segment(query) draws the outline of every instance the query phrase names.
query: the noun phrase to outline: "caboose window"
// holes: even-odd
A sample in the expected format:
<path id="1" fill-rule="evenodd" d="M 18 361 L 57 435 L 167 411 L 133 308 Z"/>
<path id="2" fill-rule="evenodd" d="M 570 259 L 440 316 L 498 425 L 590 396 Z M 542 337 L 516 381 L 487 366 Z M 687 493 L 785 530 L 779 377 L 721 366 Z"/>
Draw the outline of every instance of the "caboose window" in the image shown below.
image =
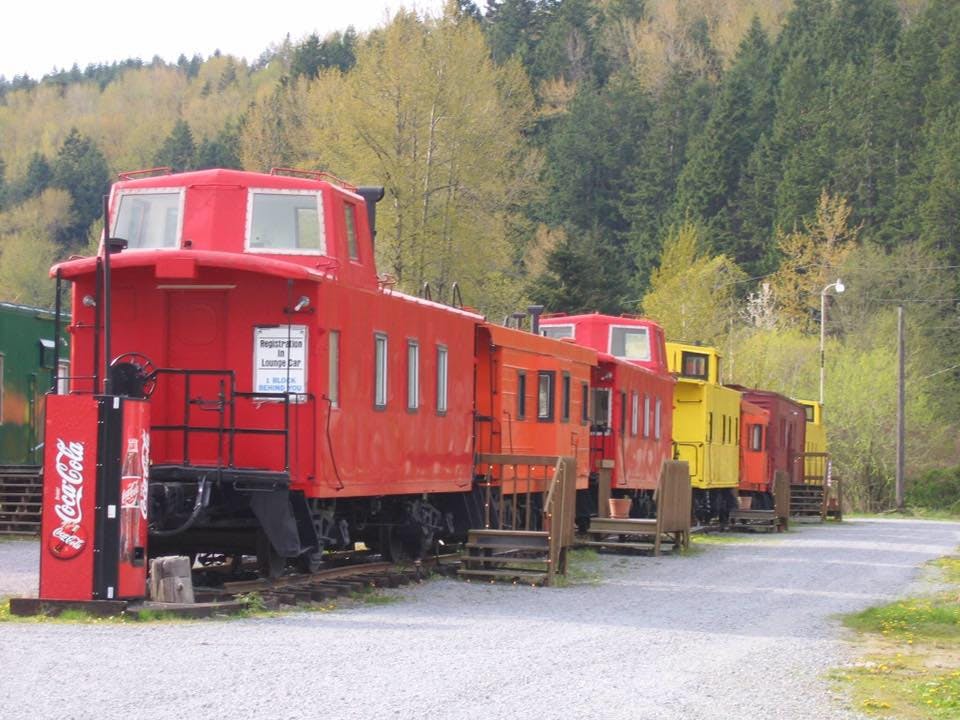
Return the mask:
<path id="1" fill-rule="evenodd" d="M 326 245 L 323 230 L 320 193 L 311 191 L 299 191 L 257 190 L 249 194 L 246 247 L 250 251 L 293 254 L 326 254 Z"/>
<path id="2" fill-rule="evenodd" d="M 811 405 L 803 405 L 805 413 L 806 421 L 811 423 L 814 422 L 814 407 Z"/>
<path id="3" fill-rule="evenodd" d="M 57 394 L 69 394 L 70 376 L 69 378 L 70 367 L 69 362 L 61 360 L 58 364 L 56 384 L 57 390 Z"/>
<path id="4" fill-rule="evenodd" d="M 419 345 L 417 341 L 409 340 L 407 346 L 407 363 L 408 377 L 407 400 L 407 409 L 411 411 L 416 411 L 419 407 L 420 394 L 419 385 Z"/>
<path id="5" fill-rule="evenodd" d="M 586 425 L 589 421 L 590 417 L 589 398 L 590 400 L 589 388 L 588 384 L 582 381 L 581 386 L 581 422 Z"/>
<path id="6" fill-rule="evenodd" d="M 661 438 L 661 399 L 657 398 L 655 405 L 654 437 L 658 440 Z"/>
<path id="7" fill-rule="evenodd" d="M 386 407 L 387 403 L 387 335 L 376 332 L 375 339 L 375 407 L 382 409 Z"/>
<path id="8" fill-rule="evenodd" d="M 569 373 L 564 372 L 562 376 L 562 388 L 561 411 L 561 418 L 562 422 L 568 422 L 570 418 L 571 388 L 571 378 Z"/>
<path id="9" fill-rule="evenodd" d="M 592 409 L 593 426 L 592 431 L 608 433 L 611 428 L 612 419 L 611 396 L 611 391 L 606 388 L 596 388 L 593 390 Z"/>
<path id="10" fill-rule="evenodd" d="M 682 376 L 700 379 L 704 380 L 708 379 L 709 360 L 708 355 L 700 353 L 688 352 L 682 352 L 681 373 Z"/>
<path id="11" fill-rule="evenodd" d="M 348 250 L 348 255 L 351 260 L 359 260 L 359 254 L 356 231 L 356 226 L 355 207 L 348 203 L 344 205 L 345 213 L 345 221 Z"/>
<path id="12" fill-rule="evenodd" d="M 759 424 L 751 424 L 749 427 L 750 449 L 752 451 L 760 451 L 763 447 L 763 426 Z"/>
<path id="13" fill-rule="evenodd" d="M 543 336 L 556 339 L 574 338 L 574 330 L 573 325 L 558 325 L 545 327 L 541 326 L 540 331 Z"/>
<path id="14" fill-rule="evenodd" d="M 545 421 L 552 421 L 554 416 L 554 379 L 555 375 L 554 371 L 538 371 L 538 420 Z"/>
<path id="15" fill-rule="evenodd" d="M 644 397 L 644 403 L 643 416 L 644 420 L 643 425 L 643 437 L 648 438 L 650 437 L 650 413 L 651 407 L 649 395 L 645 394 Z"/>
<path id="16" fill-rule="evenodd" d="M 518 371 L 517 386 L 517 420 L 523 420 L 526 416 L 526 373 L 522 371 Z"/>
<path id="17" fill-rule="evenodd" d="M 332 408 L 339 408 L 339 374 L 340 352 L 340 331 L 336 330 L 330 330 L 329 335 L 328 397 Z"/>
<path id="18" fill-rule="evenodd" d="M 651 359 L 650 343 L 648 329 L 644 327 L 634 327 L 612 326 L 610 330 L 610 355 L 631 360 L 648 361 Z"/>
<path id="19" fill-rule="evenodd" d="M 448 407 L 448 350 L 446 346 L 438 345 L 437 348 L 437 412 L 441 414 L 446 414 Z"/>
<path id="20" fill-rule="evenodd" d="M 639 397 L 637 392 L 633 391 L 631 395 L 631 435 L 635 437 L 638 433 L 639 417 Z"/>
<path id="21" fill-rule="evenodd" d="M 117 210 L 112 231 L 112 236 L 126 240 L 128 249 L 173 248 L 177 246 L 181 228 L 182 203 L 183 195 L 181 190 L 154 190 L 150 191 L 129 191 L 120 193 Z"/>

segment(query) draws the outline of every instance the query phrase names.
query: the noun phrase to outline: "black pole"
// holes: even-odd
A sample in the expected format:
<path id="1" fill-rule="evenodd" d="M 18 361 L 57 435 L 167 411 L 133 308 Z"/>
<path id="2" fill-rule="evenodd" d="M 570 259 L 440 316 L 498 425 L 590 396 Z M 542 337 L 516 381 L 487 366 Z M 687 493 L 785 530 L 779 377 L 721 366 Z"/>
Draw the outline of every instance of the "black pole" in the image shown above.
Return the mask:
<path id="1" fill-rule="evenodd" d="M 109 216 L 109 197 L 105 195 L 103 201 L 104 236 L 103 243 L 104 254 L 103 273 L 103 370 L 104 374 L 103 391 L 105 395 L 110 395 L 112 391 L 112 384 L 110 378 L 109 369 L 111 353 L 111 290 L 110 259 L 111 251 L 110 247 Z"/>
<path id="2" fill-rule="evenodd" d="M 62 280 L 61 270 L 59 267 L 56 272 L 55 322 L 53 365 L 51 372 L 51 394 L 58 394 L 61 329 L 61 302 Z"/>
<path id="3" fill-rule="evenodd" d="M 94 332 L 93 343 L 93 387 L 92 391 L 95 395 L 100 392 L 100 338 L 101 326 L 99 314 L 101 310 L 103 300 L 102 295 L 102 258 L 96 257 L 96 265 L 95 302 L 93 310 L 93 328 Z"/>

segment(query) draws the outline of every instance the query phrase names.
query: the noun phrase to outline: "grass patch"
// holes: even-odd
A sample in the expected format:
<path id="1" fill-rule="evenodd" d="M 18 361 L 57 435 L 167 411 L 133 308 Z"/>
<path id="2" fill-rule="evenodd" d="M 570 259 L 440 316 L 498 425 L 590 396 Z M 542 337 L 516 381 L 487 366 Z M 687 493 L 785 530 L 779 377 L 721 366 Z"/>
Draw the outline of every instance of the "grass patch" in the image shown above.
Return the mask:
<path id="1" fill-rule="evenodd" d="M 691 547 L 695 545 L 720 545 L 744 543 L 755 539 L 749 535 L 742 534 L 712 533 L 696 533 L 691 535 Z"/>
<path id="2" fill-rule="evenodd" d="M 602 579 L 602 575 L 598 566 L 600 556 L 595 548 L 579 548 L 568 551 L 566 575 L 556 575 L 554 585 L 556 587 L 567 587 L 575 585 L 598 584 Z"/>
<path id="3" fill-rule="evenodd" d="M 931 562 L 940 572 L 942 582 L 954 586 L 949 591 L 922 597 L 908 598 L 845 616 L 843 623 L 859 634 L 858 640 L 866 653 L 855 665 L 834 671 L 831 676 L 840 686 L 849 689 L 855 708 L 869 715 L 925 720 L 960 717 L 960 556 L 948 556 Z"/>
<path id="4" fill-rule="evenodd" d="M 918 639 L 939 638 L 953 638 L 960 639 L 960 602 L 953 593 L 945 593 L 934 596 L 908 599 L 868 609 L 845 617 L 844 622 L 847 626 L 860 632 L 871 632 L 906 640 L 909 645 Z"/>

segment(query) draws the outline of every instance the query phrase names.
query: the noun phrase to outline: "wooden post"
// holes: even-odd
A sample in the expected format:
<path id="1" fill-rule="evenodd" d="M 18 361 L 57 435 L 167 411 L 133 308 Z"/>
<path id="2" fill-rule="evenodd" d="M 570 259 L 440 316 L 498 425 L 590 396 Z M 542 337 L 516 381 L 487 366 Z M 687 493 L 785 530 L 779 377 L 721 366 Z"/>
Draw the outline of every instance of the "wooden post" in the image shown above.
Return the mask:
<path id="1" fill-rule="evenodd" d="M 598 516 L 601 518 L 609 518 L 609 501 L 611 494 L 612 470 L 614 466 L 614 461 L 610 460 L 602 460 L 598 472 Z"/>

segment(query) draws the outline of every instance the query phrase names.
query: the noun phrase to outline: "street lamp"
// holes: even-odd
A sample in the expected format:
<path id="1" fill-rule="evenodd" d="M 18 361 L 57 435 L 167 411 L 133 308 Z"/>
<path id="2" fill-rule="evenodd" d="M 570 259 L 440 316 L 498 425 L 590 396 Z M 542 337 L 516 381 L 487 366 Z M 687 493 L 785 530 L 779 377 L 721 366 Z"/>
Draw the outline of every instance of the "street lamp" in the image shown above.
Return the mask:
<path id="1" fill-rule="evenodd" d="M 822 407 L 824 400 L 824 386 L 825 370 L 824 357 L 825 335 L 826 313 L 826 295 L 831 288 L 834 288 L 837 294 L 843 293 L 845 289 L 842 280 L 838 279 L 837 281 L 829 284 L 822 290 L 821 295 L 820 338 L 820 387 L 819 400 Z"/>

